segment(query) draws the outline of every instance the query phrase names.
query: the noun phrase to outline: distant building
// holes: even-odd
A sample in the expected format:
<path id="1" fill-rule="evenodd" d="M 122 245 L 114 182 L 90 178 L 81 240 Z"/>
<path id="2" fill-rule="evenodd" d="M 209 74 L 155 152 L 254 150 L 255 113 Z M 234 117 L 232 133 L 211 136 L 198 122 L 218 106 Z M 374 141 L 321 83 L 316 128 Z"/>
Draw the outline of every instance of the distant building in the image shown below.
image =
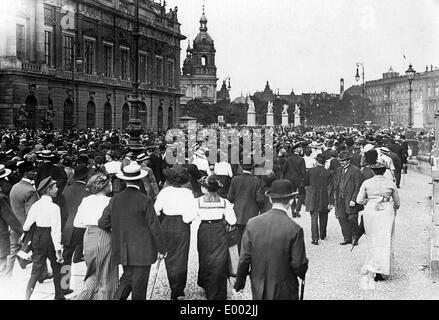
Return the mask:
<path id="1" fill-rule="evenodd" d="M 388 71 L 384 73 L 382 79 L 365 82 L 365 96 L 373 102 L 375 117 L 374 122 L 382 126 L 408 126 L 409 96 L 409 83 L 406 75 L 401 75 L 390 67 Z M 430 128 L 434 127 L 434 113 L 438 110 L 439 90 L 439 70 L 427 66 L 424 72 L 418 72 L 412 84 L 412 102 L 414 127 L 421 127 Z"/>
<path id="2" fill-rule="evenodd" d="M 213 40 L 207 31 L 207 19 L 203 7 L 203 11 L 200 20 L 200 31 L 199 33 L 193 42 L 193 47 L 191 48 L 189 43 L 187 50 L 187 56 L 183 63 L 182 74 L 180 80 L 181 93 L 184 95 L 181 99 L 181 104 L 185 106 L 189 100 L 198 99 L 206 103 L 215 103 L 217 100 L 217 69 L 215 63 L 215 57 L 216 51 Z"/>
<path id="3" fill-rule="evenodd" d="M 38 0 L 24 2 L 25 6 L 12 15 L 0 11 L 3 26 L 0 37 L 0 127 L 13 127 L 19 111 L 25 110 L 28 116 L 28 128 L 38 128 L 50 109 L 54 110 L 54 126 L 63 129 L 99 127 L 107 129 L 127 127 L 130 116 L 130 105 L 127 99 L 132 90 L 134 49 L 133 36 L 135 21 L 135 1 L 103 0 Z M 180 41 L 186 39 L 180 32 L 180 24 L 177 18 L 177 8 L 166 11 L 166 6 L 151 0 L 141 0 L 140 7 L 139 72 L 141 105 L 139 111 L 139 117 L 146 128 L 160 130 L 178 126 L 180 115 Z"/>

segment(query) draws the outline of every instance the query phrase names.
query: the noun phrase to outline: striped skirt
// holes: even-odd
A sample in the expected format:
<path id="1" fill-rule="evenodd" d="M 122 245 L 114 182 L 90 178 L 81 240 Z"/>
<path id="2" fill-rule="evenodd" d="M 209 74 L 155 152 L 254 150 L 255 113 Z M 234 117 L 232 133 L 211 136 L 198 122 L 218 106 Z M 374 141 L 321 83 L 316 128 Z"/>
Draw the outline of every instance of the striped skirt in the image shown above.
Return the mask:
<path id="1" fill-rule="evenodd" d="M 108 300 L 112 299 L 118 285 L 118 267 L 111 264 L 111 233 L 108 232 L 101 229 L 96 226 L 88 226 L 84 238 L 84 256 L 87 268 L 84 287 L 83 291 L 74 299 L 79 300 Z"/>

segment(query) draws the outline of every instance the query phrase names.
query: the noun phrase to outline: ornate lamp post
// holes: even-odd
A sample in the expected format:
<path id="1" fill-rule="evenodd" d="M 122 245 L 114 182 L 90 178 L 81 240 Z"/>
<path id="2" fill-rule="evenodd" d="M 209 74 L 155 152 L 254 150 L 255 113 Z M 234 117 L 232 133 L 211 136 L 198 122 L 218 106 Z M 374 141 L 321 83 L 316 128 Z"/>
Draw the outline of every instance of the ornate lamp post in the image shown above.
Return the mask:
<path id="1" fill-rule="evenodd" d="M 144 148 L 140 137 L 144 130 L 141 121 L 138 117 L 139 109 L 139 105 L 142 103 L 139 96 L 139 49 L 140 27 L 139 0 L 136 0 L 135 9 L 136 21 L 133 34 L 133 43 L 134 61 L 133 66 L 134 64 L 134 75 L 132 85 L 132 94 L 129 96 L 128 101 L 131 106 L 131 116 L 128 127 L 125 129 L 130 136 L 128 144 L 129 149 L 136 155 L 141 152 Z"/>
<path id="2" fill-rule="evenodd" d="M 411 65 L 410 63 L 409 68 L 406 72 L 407 77 L 409 82 L 409 108 L 408 123 L 408 127 L 411 129 L 413 126 L 413 119 L 412 100 L 412 91 L 413 91 L 412 87 L 412 83 L 415 77 L 416 73 L 416 72 L 412 67 L 412 63 Z"/>
<path id="3" fill-rule="evenodd" d="M 364 123 L 365 96 L 365 79 L 364 64 L 360 62 L 357 62 L 357 66 L 355 80 L 358 82 L 360 79 L 359 68 L 360 64 L 362 68 L 362 75 L 361 73 L 362 79 L 362 106 L 361 115 L 361 119 Z"/>

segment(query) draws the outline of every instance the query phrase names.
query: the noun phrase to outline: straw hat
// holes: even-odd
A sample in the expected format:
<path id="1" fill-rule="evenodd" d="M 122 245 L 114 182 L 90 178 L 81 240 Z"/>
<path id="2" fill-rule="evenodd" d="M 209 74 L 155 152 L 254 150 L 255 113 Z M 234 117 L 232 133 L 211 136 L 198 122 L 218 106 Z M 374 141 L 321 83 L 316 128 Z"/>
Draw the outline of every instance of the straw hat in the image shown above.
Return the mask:
<path id="1" fill-rule="evenodd" d="M 55 156 L 52 151 L 48 150 L 44 150 L 42 151 L 40 152 L 42 153 L 38 153 L 37 156 L 41 158 L 48 159 L 54 158 Z"/>
<path id="2" fill-rule="evenodd" d="M 132 163 L 127 166 L 125 166 L 122 170 L 122 172 L 117 173 L 116 176 L 120 179 L 128 181 L 133 181 L 141 179 L 147 176 L 147 171 L 141 169 L 140 165 L 133 163 Z"/>
<path id="3" fill-rule="evenodd" d="M 0 165 L 0 179 L 4 178 L 10 175 L 12 171 L 10 169 L 6 169 L 5 165 L 1 164 Z"/>

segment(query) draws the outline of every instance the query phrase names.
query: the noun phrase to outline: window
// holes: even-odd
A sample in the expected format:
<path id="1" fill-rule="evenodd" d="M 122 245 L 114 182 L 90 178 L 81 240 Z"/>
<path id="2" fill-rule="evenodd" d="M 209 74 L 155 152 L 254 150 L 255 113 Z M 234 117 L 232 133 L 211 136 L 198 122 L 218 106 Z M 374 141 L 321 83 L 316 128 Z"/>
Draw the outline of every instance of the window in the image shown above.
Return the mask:
<path id="1" fill-rule="evenodd" d="M 110 45 L 104 45 L 104 73 L 105 77 L 110 78 L 114 77 L 113 76 L 113 47 Z"/>
<path id="2" fill-rule="evenodd" d="M 201 64 L 202 66 L 206 66 L 207 64 L 207 57 L 206 56 L 202 56 L 201 59 Z"/>
<path id="3" fill-rule="evenodd" d="M 175 86 L 174 75 L 174 60 L 168 60 L 168 64 L 167 68 L 168 74 L 168 86 L 172 88 Z"/>
<path id="4" fill-rule="evenodd" d="M 145 83 L 147 82 L 147 56 L 144 54 L 140 54 L 139 59 L 139 69 L 140 67 L 139 74 L 139 78 L 140 82 Z"/>
<path id="5" fill-rule="evenodd" d="M 44 48 L 45 64 L 51 67 L 52 65 L 53 67 L 53 34 L 52 30 L 45 30 L 45 39 Z"/>
<path id="6" fill-rule="evenodd" d="M 64 36 L 63 34 L 63 64 L 64 70 L 69 71 L 73 71 L 73 65 L 74 41 L 74 37 L 70 35 L 65 34 Z"/>
<path id="7" fill-rule="evenodd" d="M 161 57 L 156 57 L 156 82 L 158 86 L 163 86 L 163 58 Z"/>
<path id="8" fill-rule="evenodd" d="M 84 47 L 85 51 L 84 55 L 85 59 L 84 61 L 85 73 L 88 74 L 93 74 L 94 70 L 95 54 L 95 41 L 89 40 L 85 40 L 84 43 Z"/>
<path id="9" fill-rule="evenodd" d="M 208 96 L 208 88 L 206 87 L 202 87 L 201 90 L 201 97 L 203 98 L 207 98 Z"/>
<path id="10" fill-rule="evenodd" d="M 25 58 L 25 26 L 20 24 L 17 24 L 16 27 L 16 51 L 17 59 L 22 60 L 26 59 Z"/>
<path id="11" fill-rule="evenodd" d="M 129 70 L 128 49 L 123 48 L 122 50 L 121 48 L 121 55 L 120 59 L 121 65 L 121 79 L 126 80 L 130 80 L 128 79 L 129 75 Z"/>

